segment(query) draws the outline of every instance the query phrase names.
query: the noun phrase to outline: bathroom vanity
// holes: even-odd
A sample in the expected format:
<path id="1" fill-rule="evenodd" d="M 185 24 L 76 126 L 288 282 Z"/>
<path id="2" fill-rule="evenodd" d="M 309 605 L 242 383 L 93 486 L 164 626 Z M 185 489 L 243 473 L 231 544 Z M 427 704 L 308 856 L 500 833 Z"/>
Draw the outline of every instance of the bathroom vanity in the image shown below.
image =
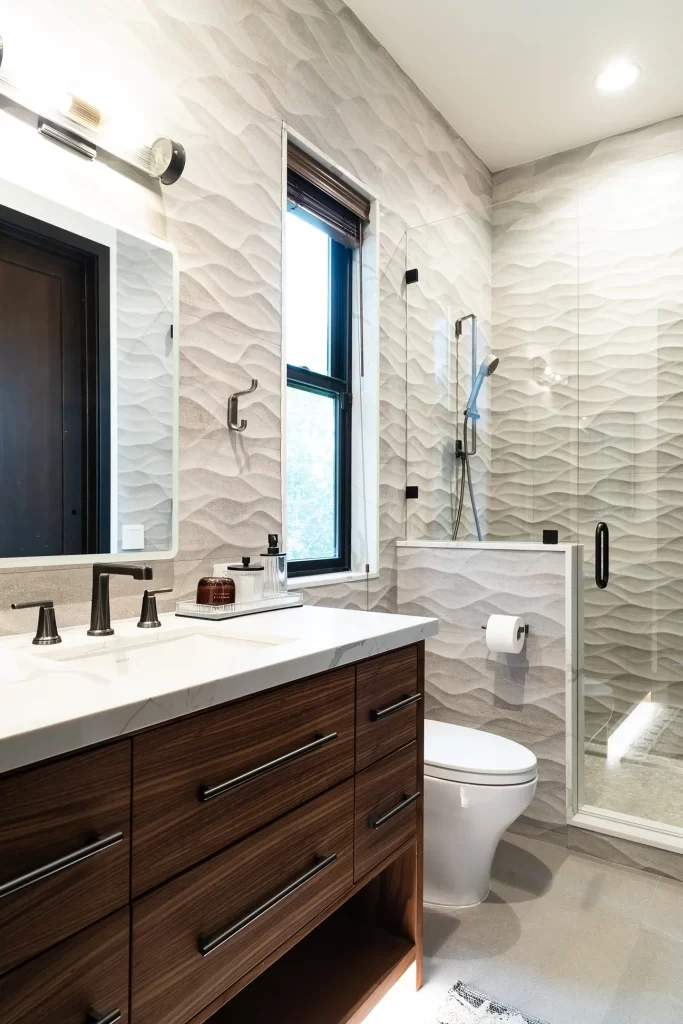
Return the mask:
<path id="1" fill-rule="evenodd" d="M 392 983 L 414 962 L 420 985 L 422 950 L 422 747 L 424 639 L 438 629 L 434 620 L 304 607 L 223 626 L 162 616 L 163 628 L 139 639 L 132 623 L 116 624 L 117 634 L 105 640 L 84 637 L 84 630 L 66 630 L 61 648 L 35 654 L 26 635 L 0 642 L 0 899 L 0 1018 L 4 1024 L 221 1024 L 268 1020 L 325 1024 L 361 1020 Z"/>

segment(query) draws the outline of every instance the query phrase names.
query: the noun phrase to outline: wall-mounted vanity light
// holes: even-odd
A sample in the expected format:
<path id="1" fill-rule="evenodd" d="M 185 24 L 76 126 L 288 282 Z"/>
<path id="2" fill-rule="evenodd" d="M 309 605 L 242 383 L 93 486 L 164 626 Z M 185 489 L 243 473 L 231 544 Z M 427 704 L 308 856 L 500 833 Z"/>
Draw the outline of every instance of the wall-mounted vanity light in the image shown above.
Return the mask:
<path id="1" fill-rule="evenodd" d="M 176 182 L 182 174 L 185 167 L 186 157 L 184 146 L 166 137 L 160 137 L 151 146 L 149 152 L 149 173 L 160 180 L 163 185 L 170 185 Z"/>
<path id="2" fill-rule="evenodd" d="M 106 154 L 147 174 L 165 185 L 171 185 L 179 179 L 185 167 L 186 155 L 184 147 L 179 143 L 166 137 L 159 137 L 149 146 L 143 146 L 132 152 L 124 154 L 120 153 L 117 146 L 108 142 L 106 133 L 103 129 L 103 116 L 99 108 L 70 92 L 52 111 L 36 110 L 35 105 L 16 91 L 8 79 L 0 74 L 0 99 L 4 95 L 11 103 L 3 108 L 9 113 L 13 113 L 25 121 L 30 114 L 38 132 L 51 142 L 56 143 L 89 160 L 94 160 L 101 154 Z M 4 49 L 2 37 L 0 37 L 0 69 L 3 63 Z"/>
<path id="3" fill-rule="evenodd" d="M 42 117 L 38 117 L 38 131 L 46 138 L 75 152 L 88 159 L 94 160 L 97 155 L 97 147 L 74 132 L 57 123 Z"/>

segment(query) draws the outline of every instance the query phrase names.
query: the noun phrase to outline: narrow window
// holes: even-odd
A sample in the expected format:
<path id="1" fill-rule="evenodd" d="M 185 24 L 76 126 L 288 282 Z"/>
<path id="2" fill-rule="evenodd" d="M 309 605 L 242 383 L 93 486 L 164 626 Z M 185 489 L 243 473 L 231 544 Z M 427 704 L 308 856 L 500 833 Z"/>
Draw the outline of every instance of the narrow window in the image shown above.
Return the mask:
<path id="1" fill-rule="evenodd" d="M 288 197 L 285 240 L 285 301 L 287 360 L 287 541 L 290 576 L 349 570 L 351 566 L 351 523 L 352 323 L 354 312 L 354 252 L 362 243 L 362 229 L 370 208 L 366 199 L 351 190 L 303 152 L 288 145 Z"/>

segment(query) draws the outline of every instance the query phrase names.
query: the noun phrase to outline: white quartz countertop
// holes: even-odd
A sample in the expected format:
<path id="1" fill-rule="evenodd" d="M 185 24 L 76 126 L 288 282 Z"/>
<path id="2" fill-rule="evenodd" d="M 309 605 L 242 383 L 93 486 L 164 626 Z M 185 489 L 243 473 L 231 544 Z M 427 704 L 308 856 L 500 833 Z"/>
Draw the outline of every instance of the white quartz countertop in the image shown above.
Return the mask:
<path id="1" fill-rule="evenodd" d="M 63 643 L 42 649 L 31 644 L 32 633 L 0 639 L 0 773 L 120 736 L 285 683 L 377 655 L 437 634 L 438 619 L 305 606 L 218 622 L 161 615 L 162 628 L 138 630 L 135 619 L 114 622 L 115 636 L 103 639 L 86 636 L 86 625 L 63 630 Z"/>

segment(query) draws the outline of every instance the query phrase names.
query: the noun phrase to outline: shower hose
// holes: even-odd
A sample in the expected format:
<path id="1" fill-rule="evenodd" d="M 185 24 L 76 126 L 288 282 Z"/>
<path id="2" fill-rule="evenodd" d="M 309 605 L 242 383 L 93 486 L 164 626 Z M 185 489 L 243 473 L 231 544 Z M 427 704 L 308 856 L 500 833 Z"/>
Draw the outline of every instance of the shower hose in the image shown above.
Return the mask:
<path id="1" fill-rule="evenodd" d="M 464 498 L 465 478 L 467 480 L 473 515 L 478 540 L 482 542 L 482 536 L 479 518 L 474 494 L 469 457 L 467 450 L 467 415 L 465 415 L 464 422 L 463 441 L 462 450 L 456 453 L 456 468 L 459 461 L 463 464 L 460 472 L 459 489 L 453 527 L 452 540 L 456 540 L 462 516 Z M 455 490 L 458 491 L 457 478 Z"/>

